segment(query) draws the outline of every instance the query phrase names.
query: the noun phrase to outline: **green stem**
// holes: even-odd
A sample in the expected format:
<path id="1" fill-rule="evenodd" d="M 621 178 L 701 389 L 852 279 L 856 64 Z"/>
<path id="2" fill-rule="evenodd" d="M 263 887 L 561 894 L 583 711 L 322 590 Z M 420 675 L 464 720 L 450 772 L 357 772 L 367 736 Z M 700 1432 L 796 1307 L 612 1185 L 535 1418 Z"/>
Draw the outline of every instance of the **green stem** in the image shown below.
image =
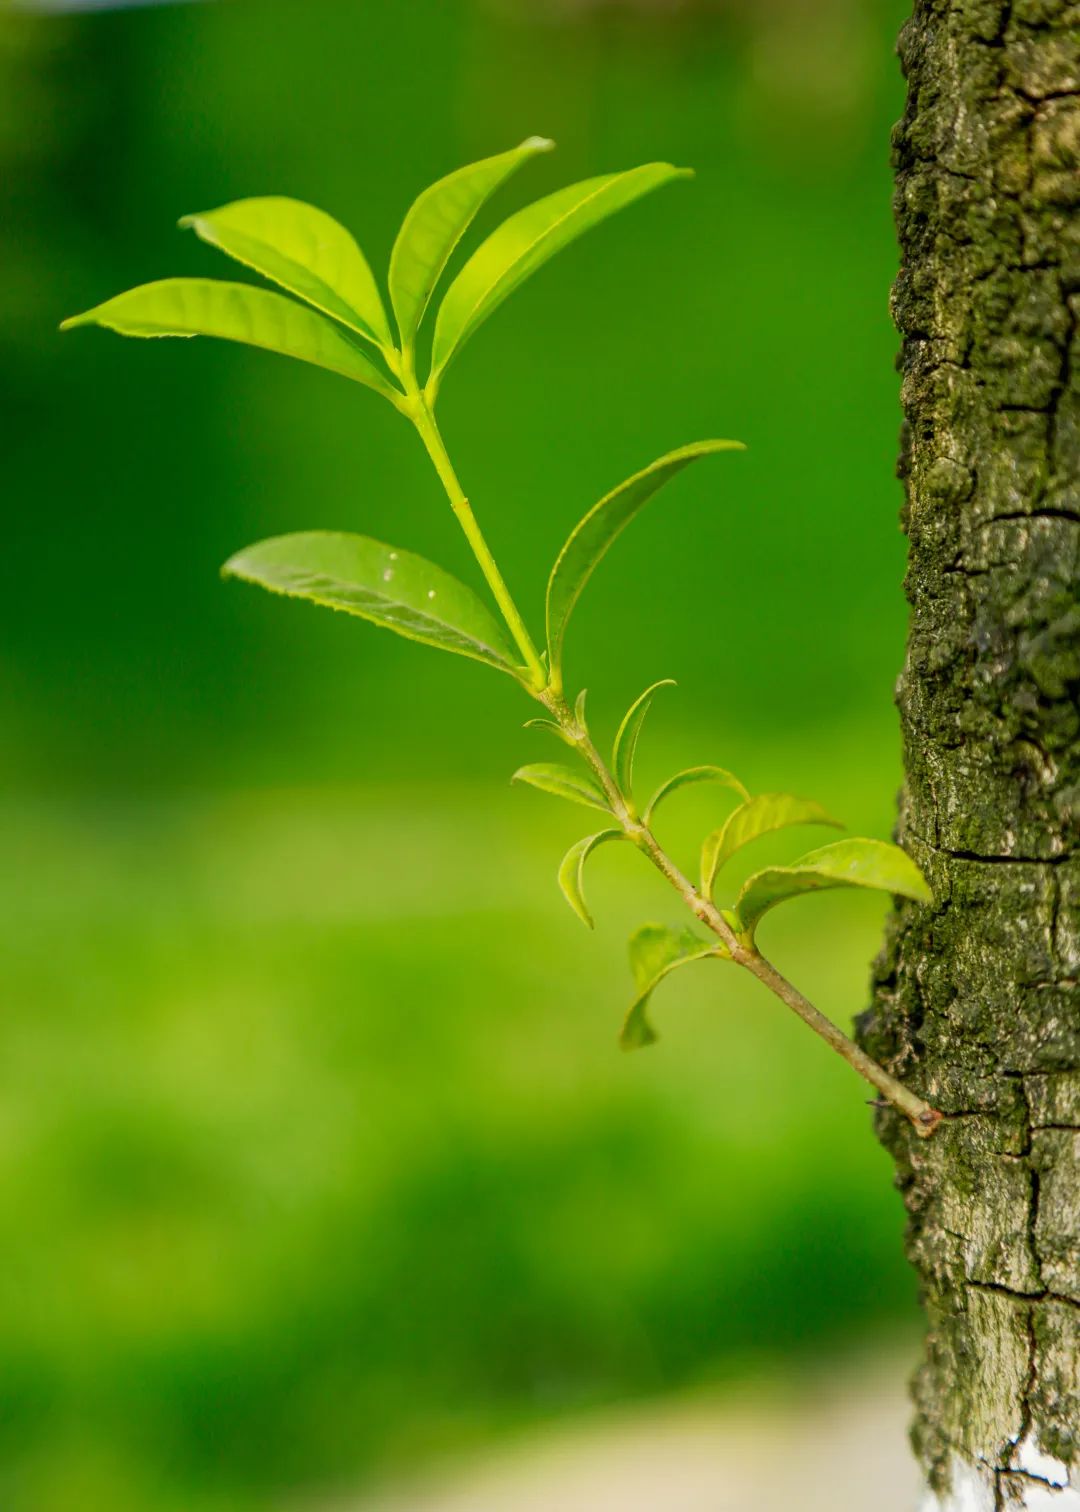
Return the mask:
<path id="1" fill-rule="evenodd" d="M 529 671 L 531 682 L 535 689 L 542 689 L 547 681 L 545 669 L 523 619 L 514 602 L 457 477 L 431 410 L 421 395 L 414 390 L 409 413 L 424 444 L 447 494 L 449 501 Z"/>

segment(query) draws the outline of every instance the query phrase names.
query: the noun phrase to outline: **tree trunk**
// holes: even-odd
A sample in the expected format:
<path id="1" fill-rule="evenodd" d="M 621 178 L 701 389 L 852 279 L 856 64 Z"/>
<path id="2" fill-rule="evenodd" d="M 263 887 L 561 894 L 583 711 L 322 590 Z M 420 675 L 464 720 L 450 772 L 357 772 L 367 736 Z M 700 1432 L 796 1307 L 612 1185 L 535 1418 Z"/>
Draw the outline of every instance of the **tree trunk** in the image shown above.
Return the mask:
<path id="1" fill-rule="evenodd" d="M 859 1026 L 864 1045 L 949 1115 L 933 1138 L 921 1140 L 891 1111 L 878 1111 L 879 1134 L 894 1157 L 909 1217 L 907 1251 L 920 1276 L 928 1323 L 926 1358 L 916 1378 L 914 1444 L 927 1475 L 926 1512 L 986 1512 L 1015 1506 L 1061 1512 L 1080 1508 L 1080 629 L 1080 8 L 1066 0 L 919 0 L 899 42 L 910 94 L 895 140 L 896 209 L 903 264 L 893 294 L 902 347 L 904 425 L 900 471 L 905 483 L 911 631 L 898 697 L 906 752 L 899 835 L 932 882 L 935 906 L 897 908 L 875 975 L 873 1003 Z"/>

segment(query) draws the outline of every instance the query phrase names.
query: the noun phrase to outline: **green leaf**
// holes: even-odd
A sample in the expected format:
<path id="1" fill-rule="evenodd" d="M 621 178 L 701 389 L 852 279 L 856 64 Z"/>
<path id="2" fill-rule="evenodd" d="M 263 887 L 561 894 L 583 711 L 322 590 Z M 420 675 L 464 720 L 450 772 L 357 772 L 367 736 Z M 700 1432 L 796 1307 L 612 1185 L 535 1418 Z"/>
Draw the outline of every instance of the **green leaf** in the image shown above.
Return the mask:
<path id="1" fill-rule="evenodd" d="M 663 783 L 652 796 L 643 813 L 643 822 L 649 823 L 657 807 L 663 800 L 682 787 L 698 783 L 713 782 L 734 791 L 745 801 L 750 796 L 746 788 L 730 771 L 714 765 L 702 765 L 683 770 Z"/>
<path id="2" fill-rule="evenodd" d="M 586 709 L 587 689 L 582 689 L 579 693 L 575 701 L 575 721 L 581 730 L 587 730 L 586 713 Z"/>
<path id="3" fill-rule="evenodd" d="M 630 962 L 637 990 L 637 995 L 626 1015 L 620 1035 L 620 1045 L 627 1050 L 644 1047 L 656 1041 L 657 1036 L 648 1019 L 646 1011 L 651 995 L 659 983 L 674 970 L 695 961 L 710 957 L 723 958 L 722 947 L 700 939 L 688 929 L 677 932 L 657 924 L 647 924 L 637 930 L 629 941 Z"/>
<path id="4" fill-rule="evenodd" d="M 524 766 L 513 774 L 512 781 L 521 781 L 541 790 L 576 803 L 610 812 L 605 796 L 598 783 L 587 772 L 580 772 L 558 763 L 540 763 Z"/>
<path id="5" fill-rule="evenodd" d="M 585 862 L 597 847 L 609 841 L 627 839 L 623 830 L 611 828 L 583 838 L 570 848 L 559 867 L 558 880 L 561 890 L 574 911 L 591 930 L 594 926 L 594 921 L 585 902 L 583 890 L 583 877 Z"/>
<path id="6" fill-rule="evenodd" d="M 655 692 L 663 686 L 676 686 L 674 679 L 663 679 L 650 686 L 631 706 L 620 725 L 615 738 L 613 750 L 613 768 L 617 783 L 624 796 L 629 799 L 632 791 L 633 763 L 640 731 Z"/>
<path id="7" fill-rule="evenodd" d="M 920 902 L 932 902 L 932 893 L 915 863 L 896 845 L 871 839 L 853 838 L 836 842 L 806 854 L 790 866 L 767 868 L 747 880 L 735 906 L 744 930 L 752 937 L 758 923 L 767 911 L 778 904 L 807 892 L 850 886 L 879 890 L 908 897 Z"/>
<path id="8" fill-rule="evenodd" d="M 303 202 L 283 196 L 242 199 L 213 210 L 182 217 L 180 227 L 193 229 L 201 239 L 338 320 L 374 344 L 393 351 L 394 343 L 377 285 L 366 259 L 351 234 L 327 213 Z"/>
<path id="9" fill-rule="evenodd" d="M 668 181 L 690 174 L 668 164 L 654 163 L 620 173 L 601 176 L 566 187 L 522 209 L 499 226 L 476 251 L 451 283 L 439 311 L 434 335 L 430 383 L 434 391 L 447 364 L 482 322 L 523 282 L 566 245 L 615 212 Z"/>
<path id="10" fill-rule="evenodd" d="M 399 407 L 401 396 L 352 340 L 331 321 L 291 299 L 256 287 L 217 280 L 176 278 L 139 286 L 62 323 L 61 330 L 96 324 L 128 336 L 155 337 L 205 335 L 256 346 L 319 366 L 371 387 Z"/>
<path id="11" fill-rule="evenodd" d="M 841 828 L 845 827 L 816 802 L 780 793 L 765 793 L 748 799 L 730 814 L 723 825 L 707 837 L 703 845 L 701 861 L 701 888 L 706 897 L 711 897 L 716 874 L 726 861 L 742 847 L 761 835 L 787 827 L 804 824 L 820 824 Z"/>
<path id="12" fill-rule="evenodd" d="M 562 647 L 568 620 L 581 593 L 595 568 L 619 534 L 663 484 L 692 462 L 715 453 L 744 449 L 742 443 L 725 440 L 709 440 L 691 444 L 665 455 L 621 484 L 597 503 L 576 526 L 564 545 L 552 569 L 547 590 L 547 632 L 550 668 L 555 681 L 561 676 Z"/>
<path id="13" fill-rule="evenodd" d="M 389 290 L 404 348 L 411 347 L 431 296 L 455 246 L 489 196 L 532 155 L 550 150 L 555 143 L 541 137 L 531 137 L 514 149 L 458 169 L 423 191 L 407 213 L 392 250 L 389 271 Z"/>
<path id="14" fill-rule="evenodd" d="M 255 583 L 275 593 L 301 598 L 371 621 L 410 639 L 472 658 L 519 677 L 520 670 L 502 628 L 470 588 L 425 559 L 362 536 L 329 532 L 306 532 L 275 537 L 245 548 L 227 561 L 222 574 Z"/>
<path id="15" fill-rule="evenodd" d="M 566 744 L 574 745 L 565 731 L 556 721 L 540 717 L 530 719 L 524 722 L 524 728 L 533 728 L 542 729 L 556 736 Z"/>

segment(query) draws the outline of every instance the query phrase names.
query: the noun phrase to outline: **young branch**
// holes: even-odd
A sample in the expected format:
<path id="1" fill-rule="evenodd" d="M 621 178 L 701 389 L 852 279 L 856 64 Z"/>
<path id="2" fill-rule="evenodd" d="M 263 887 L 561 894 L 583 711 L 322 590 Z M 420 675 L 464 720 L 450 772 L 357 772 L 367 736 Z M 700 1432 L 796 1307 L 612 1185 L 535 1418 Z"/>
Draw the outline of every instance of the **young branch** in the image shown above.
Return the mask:
<path id="1" fill-rule="evenodd" d="M 734 930 L 709 896 L 694 886 L 656 840 L 649 825 L 642 821 L 560 689 L 553 686 L 472 513 L 427 403 L 416 393 L 410 413 L 507 624 L 525 660 L 532 680 L 527 689 L 547 710 L 598 780 L 612 813 L 629 839 L 642 851 L 678 893 L 694 916 L 718 937 L 728 957 L 763 983 L 889 1102 L 910 1120 L 919 1136 L 931 1136 L 943 1115 L 886 1071 L 806 999 L 757 950 L 751 941 Z"/>

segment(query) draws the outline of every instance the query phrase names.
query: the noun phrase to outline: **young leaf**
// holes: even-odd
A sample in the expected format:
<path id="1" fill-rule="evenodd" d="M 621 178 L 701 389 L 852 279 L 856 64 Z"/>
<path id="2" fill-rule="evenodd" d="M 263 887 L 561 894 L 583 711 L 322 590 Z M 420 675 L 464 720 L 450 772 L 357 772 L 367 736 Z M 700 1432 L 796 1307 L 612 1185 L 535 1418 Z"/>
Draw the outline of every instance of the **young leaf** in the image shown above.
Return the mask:
<path id="1" fill-rule="evenodd" d="M 512 781 L 522 781 L 541 790 L 576 803 L 610 812 L 603 791 L 590 775 L 556 763 L 540 763 L 524 766 L 513 774 Z"/>
<path id="2" fill-rule="evenodd" d="M 643 813 L 643 822 L 648 824 L 658 805 L 667 797 L 682 787 L 697 783 L 714 782 L 735 792 L 745 801 L 749 799 L 749 793 L 742 783 L 728 770 L 713 765 L 702 765 L 683 770 L 663 783 L 652 796 Z"/>
<path id="3" fill-rule="evenodd" d="M 256 346 L 319 366 L 371 387 L 399 407 L 400 394 L 346 334 L 327 318 L 284 296 L 251 286 L 216 280 L 177 278 L 142 285 L 61 323 L 61 330 L 95 324 L 128 336 L 155 337 L 205 335 Z"/>
<path id="4" fill-rule="evenodd" d="M 411 346 L 431 296 L 453 250 L 475 216 L 489 196 L 532 155 L 550 150 L 555 143 L 541 137 L 531 137 L 514 149 L 458 169 L 423 191 L 408 211 L 393 247 L 389 270 L 389 289 L 403 347 Z"/>
<path id="5" fill-rule="evenodd" d="M 362 536 L 329 532 L 310 532 L 285 535 L 257 543 L 235 554 L 222 569 L 223 574 L 262 586 L 273 592 L 304 599 L 366 619 L 410 639 L 463 655 L 517 676 L 521 673 L 503 629 L 469 587 L 425 559 Z"/>
<path id="6" fill-rule="evenodd" d="M 594 921 L 586 905 L 583 892 L 583 877 L 585 862 L 598 846 L 609 841 L 627 839 L 623 830 L 611 828 L 583 838 L 570 848 L 559 867 L 558 880 L 561 890 L 574 911 L 591 930 L 594 926 Z"/>
<path id="7" fill-rule="evenodd" d="M 736 851 L 759 836 L 782 828 L 803 824 L 818 824 L 844 828 L 842 824 L 831 817 L 820 804 L 786 794 L 768 793 L 751 797 L 732 812 L 722 826 L 707 837 L 703 845 L 701 863 L 701 888 L 706 897 L 710 897 L 717 872 Z"/>
<path id="8" fill-rule="evenodd" d="M 542 729 L 554 735 L 566 744 L 573 744 L 566 732 L 556 721 L 545 718 L 533 718 L 524 722 L 524 728 L 533 728 Z"/>
<path id="9" fill-rule="evenodd" d="M 180 227 L 193 229 L 198 237 L 336 319 L 376 345 L 392 351 L 394 345 L 384 308 L 371 269 L 351 234 L 328 214 L 306 203 L 286 197 L 263 197 L 240 200 L 212 210 L 182 217 Z"/>
<path id="10" fill-rule="evenodd" d="M 560 677 L 563 641 L 568 620 L 579 597 L 594 569 L 622 530 L 662 485 L 693 461 L 715 453 L 745 449 L 740 441 L 710 440 L 691 444 L 665 455 L 621 484 L 597 503 L 578 523 L 564 545 L 553 567 L 547 590 L 547 632 L 550 668 L 554 679 Z"/>
<path id="11" fill-rule="evenodd" d="M 582 689 L 577 696 L 575 703 L 575 720 L 580 729 L 587 730 L 586 715 L 586 709 L 587 689 Z"/>
<path id="12" fill-rule="evenodd" d="M 522 209 L 497 228 L 467 261 L 448 290 L 437 315 L 429 383 L 434 391 L 449 361 L 485 319 L 527 278 L 570 242 L 612 214 L 666 182 L 689 173 L 658 162 L 620 173 L 597 177 L 564 188 Z"/>
<path id="13" fill-rule="evenodd" d="M 896 845 L 870 839 L 854 838 L 836 842 L 806 854 L 790 866 L 767 868 L 748 879 L 736 903 L 736 910 L 744 930 L 752 937 L 760 918 L 770 909 L 785 900 L 807 892 L 850 886 L 879 890 L 908 897 L 920 902 L 932 902 L 932 893 L 915 863 Z"/>
<path id="14" fill-rule="evenodd" d="M 655 692 L 663 686 L 676 686 L 674 679 L 663 679 L 650 686 L 635 702 L 628 711 L 620 725 L 615 738 L 613 750 L 613 768 L 617 783 L 623 795 L 629 799 L 631 794 L 634 756 L 641 728 Z"/>
<path id="15" fill-rule="evenodd" d="M 688 929 L 676 932 L 655 923 L 638 929 L 629 941 L 630 964 L 638 993 L 625 1017 L 620 1036 L 620 1045 L 627 1050 L 644 1047 L 656 1041 L 657 1035 L 647 1017 L 646 1011 L 650 997 L 660 981 L 678 967 L 709 957 L 722 958 L 722 948 L 700 939 Z"/>

